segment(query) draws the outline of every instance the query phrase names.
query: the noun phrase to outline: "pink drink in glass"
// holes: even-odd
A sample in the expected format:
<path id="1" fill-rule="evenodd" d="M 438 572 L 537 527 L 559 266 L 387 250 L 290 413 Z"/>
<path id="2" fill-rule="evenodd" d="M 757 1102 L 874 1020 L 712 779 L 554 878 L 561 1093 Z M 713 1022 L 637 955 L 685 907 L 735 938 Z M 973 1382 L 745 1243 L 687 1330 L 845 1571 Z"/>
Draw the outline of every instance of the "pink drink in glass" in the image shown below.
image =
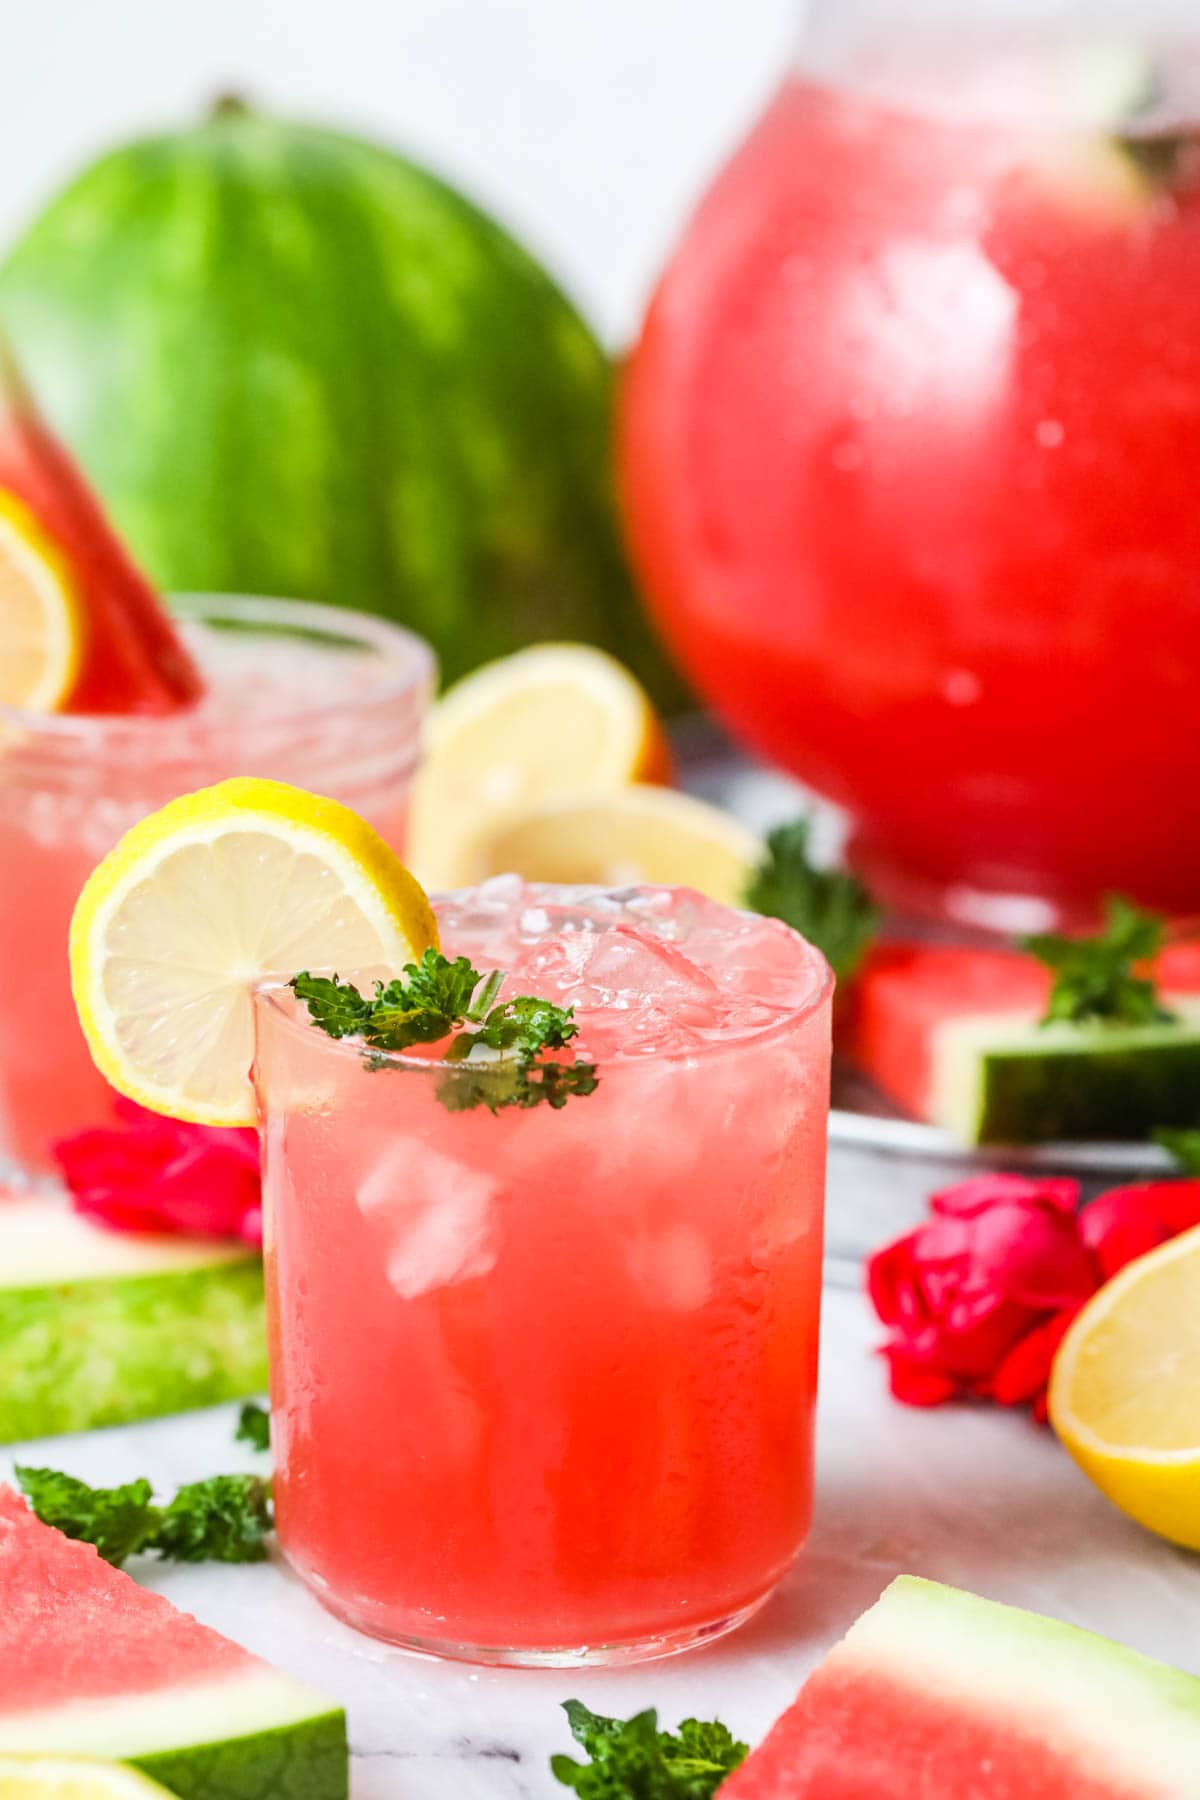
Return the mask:
<path id="1" fill-rule="evenodd" d="M 576 1007 L 578 1055 L 595 1061 L 600 1085 L 561 1109 L 448 1110 L 437 1091 L 470 1073 L 417 1054 L 365 1061 L 361 1046 L 325 1037 L 285 988 L 259 992 L 256 1076 L 264 1141 L 276 1507 L 280 1540 L 292 1563 L 334 1611 L 365 1631 L 412 1647 L 487 1661 L 537 1664 L 621 1660 L 684 1648 L 737 1625 L 777 1584 L 804 1538 L 810 1514 L 832 978 L 821 956 L 782 924 L 724 908 L 687 890 L 631 889 L 615 896 L 500 879 L 438 903 L 444 953 L 509 971 L 502 994 L 530 993 Z"/>
<path id="2" fill-rule="evenodd" d="M 28 715 L 0 708 L 0 1162 L 32 1173 L 54 1169 L 50 1147 L 58 1138 L 110 1117 L 111 1092 L 93 1064 L 78 1026 L 69 986 L 67 943 L 70 916 L 83 883 L 101 857 L 136 820 L 182 793 L 237 774 L 275 777 L 343 800 L 369 819 L 394 846 L 403 849 L 410 782 L 418 759 L 419 729 L 434 677 L 432 655 L 422 641 L 375 618 L 301 603 L 213 596 L 183 598 L 173 604 L 185 620 L 183 635 L 199 662 L 209 689 L 195 709 L 162 716 Z"/>

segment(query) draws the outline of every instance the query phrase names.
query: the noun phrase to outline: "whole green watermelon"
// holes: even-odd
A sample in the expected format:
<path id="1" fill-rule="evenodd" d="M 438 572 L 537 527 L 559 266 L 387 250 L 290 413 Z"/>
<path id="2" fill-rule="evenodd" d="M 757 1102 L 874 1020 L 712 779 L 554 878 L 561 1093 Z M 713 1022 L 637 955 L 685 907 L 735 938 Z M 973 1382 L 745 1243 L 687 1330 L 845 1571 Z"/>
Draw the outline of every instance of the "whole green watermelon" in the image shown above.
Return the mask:
<path id="1" fill-rule="evenodd" d="M 0 266 L 0 311 L 45 408 L 93 478 L 133 551 L 163 588 L 291 595 L 369 609 L 407 623 L 435 643 L 447 676 L 546 635 L 590 639 L 620 654 L 662 694 L 664 674 L 622 556 L 615 516 L 609 440 L 612 370 L 595 338 L 555 284 L 501 228 L 444 183 L 389 150 L 331 131 L 275 120 L 228 101 L 198 128 L 134 143 L 106 155 L 55 198 Z"/>

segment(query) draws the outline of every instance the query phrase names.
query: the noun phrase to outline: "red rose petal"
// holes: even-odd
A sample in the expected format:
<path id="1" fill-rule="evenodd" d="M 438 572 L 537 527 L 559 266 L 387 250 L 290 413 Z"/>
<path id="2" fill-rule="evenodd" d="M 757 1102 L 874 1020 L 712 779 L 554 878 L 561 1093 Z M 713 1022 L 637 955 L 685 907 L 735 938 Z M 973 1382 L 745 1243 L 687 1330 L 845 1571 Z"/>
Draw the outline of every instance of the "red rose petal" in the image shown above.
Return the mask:
<path id="1" fill-rule="evenodd" d="M 136 1232 L 162 1232 L 231 1239 L 261 1245 L 261 1188 L 257 1134 L 250 1130 L 216 1128 L 169 1120 L 122 1099 L 115 1106 L 120 1124 L 86 1130 L 59 1142 L 53 1150 L 77 1210 L 112 1228 Z"/>

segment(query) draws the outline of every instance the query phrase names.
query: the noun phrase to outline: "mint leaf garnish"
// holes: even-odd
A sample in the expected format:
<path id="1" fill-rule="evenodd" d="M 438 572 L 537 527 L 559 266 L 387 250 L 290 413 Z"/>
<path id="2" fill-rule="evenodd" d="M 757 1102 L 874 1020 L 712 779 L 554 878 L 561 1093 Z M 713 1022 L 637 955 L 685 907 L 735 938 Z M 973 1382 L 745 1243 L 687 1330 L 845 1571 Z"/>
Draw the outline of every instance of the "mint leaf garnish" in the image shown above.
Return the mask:
<path id="1" fill-rule="evenodd" d="M 113 1488 L 95 1487 L 59 1471 L 18 1466 L 16 1475 L 36 1517 L 74 1539 L 93 1544 L 104 1559 L 119 1568 L 131 1555 L 150 1551 L 165 1560 L 196 1562 L 209 1560 L 233 1563 L 264 1560 L 266 1553 L 264 1538 L 273 1526 L 270 1484 L 255 1475 L 218 1476 L 185 1485 L 165 1507 L 153 1502 L 151 1483 L 143 1479 Z"/>
<path id="2" fill-rule="evenodd" d="M 774 829 L 767 837 L 765 857 L 750 877 L 744 896 L 747 907 L 764 915 L 781 919 L 823 952 L 839 980 L 849 980 L 856 972 L 879 930 L 881 914 L 860 881 L 848 871 L 815 868 L 808 849 L 812 821 L 803 817 Z"/>
<path id="3" fill-rule="evenodd" d="M 551 1770 L 557 1780 L 587 1800 L 711 1800 L 724 1778 L 745 1760 L 749 1746 L 734 1739 L 725 1726 L 716 1721 L 684 1720 L 676 1734 L 659 1731 L 656 1712 L 652 1708 L 625 1721 L 596 1714 L 573 1699 L 564 1706 L 573 1735 L 591 1761 L 583 1763 L 562 1754 L 551 1758 Z"/>
<path id="4" fill-rule="evenodd" d="M 270 1448 L 270 1422 L 269 1413 L 255 1402 L 249 1401 L 242 1404 L 234 1436 L 236 1441 L 249 1443 L 256 1451 L 265 1452 Z"/>
<path id="5" fill-rule="evenodd" d="M 1021 946 L 1049 967 L 1056 975 L 1042 1023 L 1096 1021 L 1130 1025 L 1170 1022 L 1175 1016 L 1160 1005 L 1155 981 L 1135 973 L 1135 965 L 1155 955 L 1164 940 L 1164 923 L 1160 917 L 1140 909 L 1116 894 L 1105 902 L 1105 927 L 1091 937 L 1072 938 L 1056 934 L 1038 934 L 1020 939 Z"/>
<path id="6" fill-rule="evenodd" d="M 572 1097 L 593 1093 L 599 1079 L 593 1064 L 585 1062 L 562 1064 L 538 1060 L 545 1051 L 563 1049 L 579 1034 L 572 1010 L 530 995 L 496 1003 L 504 972 L 495 969 L 484 976 L 462 955 L 452 962 L 436 950 L 426 949 L 419 964 L 407 964 L 402 974 L 385 984 L 377 981 L 370 999 L 339 978 L 297 974 L 290 986 L 307 1007 L 313 1023 L 333 1037 L 359 1037 L 369 1049 L 364 1059 L 371 1070 L 391 1067 L 384 1054 L 449 1039 L 443 1062 L 471 1067 L 441 1078 L 435 1090 L 438 1101 L 450 1111 L 467 1111 L 483 1105 L 494 1113 L 511 1106 L 527 1108 L 545 1102 L 559 1110 Z"/>

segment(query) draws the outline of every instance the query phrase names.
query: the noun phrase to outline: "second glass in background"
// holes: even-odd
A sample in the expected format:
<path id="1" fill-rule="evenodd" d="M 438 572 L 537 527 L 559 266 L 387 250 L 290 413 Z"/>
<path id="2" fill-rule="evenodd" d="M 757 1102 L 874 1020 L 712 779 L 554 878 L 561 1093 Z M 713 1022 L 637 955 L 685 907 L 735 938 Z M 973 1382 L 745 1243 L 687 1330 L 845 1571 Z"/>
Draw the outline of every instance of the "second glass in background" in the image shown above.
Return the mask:
<path id="1" fill-rule="evenodd" d="M 384 621 L 340 609 L 279 600 L 222 596 L 183 596 L 171 602 L 209 688 L 196 709 L 162 717 L 36 715 L 0 710 L 0 1167 L 52 1173 L 54 1140 L 111 1116 L 111 1092 L 93 1064 L 76 1021 L 67 962 L 68 927 L 75 901 L 92 868 L 133 823 L 178 795 L 238 774 L 276 778 L 339 799 L 367 818 L 403 854 L 410 787 L 419 760 L 420 730 L 435 678 L 433 655 L 423 641 Z"/>

